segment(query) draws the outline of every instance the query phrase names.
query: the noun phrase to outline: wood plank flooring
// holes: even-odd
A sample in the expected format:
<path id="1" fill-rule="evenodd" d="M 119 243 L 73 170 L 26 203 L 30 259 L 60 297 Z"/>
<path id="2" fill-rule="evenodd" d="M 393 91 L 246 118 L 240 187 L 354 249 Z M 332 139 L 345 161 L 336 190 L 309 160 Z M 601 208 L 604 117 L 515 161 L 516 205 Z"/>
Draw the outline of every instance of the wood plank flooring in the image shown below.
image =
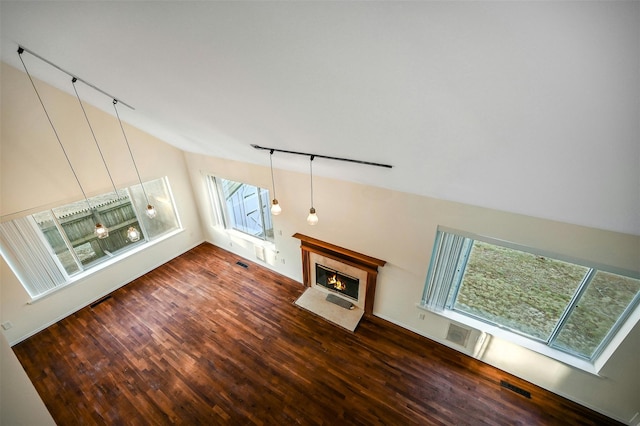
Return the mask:
<path id="1" fill-rule="evenodd" d="M 293 305 L 304 289 L 303 285 L 209 244 L 202 244 L 113 293 L 109 299 L 80 311 L 19 344 L 13 348 L 58 425 L 161 425 L 165 424 L 318 425 L 614 425 L 614 421 L 478 361 L 377 318 L 366 317 L 353 334 Z M 502 379 L 531 392 L 531 400 L 499 386 Z M 248 265 L 248 269 L 236 264 L 240 260 Z"/>

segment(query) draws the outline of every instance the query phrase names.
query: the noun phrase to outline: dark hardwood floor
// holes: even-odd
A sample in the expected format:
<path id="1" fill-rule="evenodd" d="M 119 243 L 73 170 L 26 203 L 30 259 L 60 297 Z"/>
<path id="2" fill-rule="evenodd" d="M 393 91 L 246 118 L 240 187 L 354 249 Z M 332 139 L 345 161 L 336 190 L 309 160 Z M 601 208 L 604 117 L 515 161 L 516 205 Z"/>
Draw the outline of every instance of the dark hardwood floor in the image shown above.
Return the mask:
<path id="1" fill-rule="evenodd" d="M 109 299 L 80 311 L 19 344 L 13 348 L 58 425 L 98 424 L 121 425 L 201 424 L 316 425 L 608 425 L 614 421 L 478 361 L 377 318 L 365 318 L 353 334 L 293 305 L 304 289 L 301 284 L 209 244 L 203 244 L 114 292 Z M 530 399 L 500 386 L 503 379 L 532 393 Z M 247 269 L 235 264 L 239 260 L 249 265 Z"/>

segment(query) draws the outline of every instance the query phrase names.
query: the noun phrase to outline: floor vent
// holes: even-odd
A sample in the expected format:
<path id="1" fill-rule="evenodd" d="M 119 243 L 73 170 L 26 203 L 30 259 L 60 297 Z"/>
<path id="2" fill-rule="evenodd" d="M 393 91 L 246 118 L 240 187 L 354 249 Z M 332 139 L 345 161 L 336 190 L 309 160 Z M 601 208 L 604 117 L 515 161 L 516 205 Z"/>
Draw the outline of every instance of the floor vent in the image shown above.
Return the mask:
<path id="1" fill-rule="evenodd" d="M 244 263 L 240 261 L 237 261 L 236 264 L 246 269 L 247 267 L 248 269 L 248 264 Z"/>
<path id="2" fill-rule="evenodd" d="M 91 304 L 90 306 L 92 309 L 102 303 L 112 298 L 112 296 L 110 295 L 106 295 L 108 296 L 105 296 Z"/>
<path id="3" fill-rule="evenodd" d="M 531 393 L 521 388 L 502 380 L 500 383 L 501 386 L 512 391 L 521 395 L 529 399 L 531 399 Z"/>

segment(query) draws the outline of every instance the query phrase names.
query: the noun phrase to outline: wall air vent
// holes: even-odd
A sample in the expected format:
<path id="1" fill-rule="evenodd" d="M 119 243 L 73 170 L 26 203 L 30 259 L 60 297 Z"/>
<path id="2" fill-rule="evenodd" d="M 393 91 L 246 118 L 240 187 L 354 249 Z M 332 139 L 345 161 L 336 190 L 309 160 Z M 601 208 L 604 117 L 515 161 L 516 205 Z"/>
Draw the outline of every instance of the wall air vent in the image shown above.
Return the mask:
<path id="1" fill-rule="evenodd" d="M 461 346 L 466 346 L 471 330 L 457 325 L 452 323 L 450 323 L 447 335 L 446 340 Z"/>

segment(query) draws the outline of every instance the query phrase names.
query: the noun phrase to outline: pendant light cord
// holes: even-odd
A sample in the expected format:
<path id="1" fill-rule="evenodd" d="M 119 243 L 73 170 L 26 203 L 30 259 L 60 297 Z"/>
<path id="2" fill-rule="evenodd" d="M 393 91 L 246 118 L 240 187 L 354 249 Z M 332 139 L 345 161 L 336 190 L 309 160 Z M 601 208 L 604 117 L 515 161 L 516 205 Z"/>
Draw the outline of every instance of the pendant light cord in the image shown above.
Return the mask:
<path id="1" fill-rule="evenodd" d="M 93 209 L 89 201 L 71 162 L 58 134 L 48 112 L 40 95 L 22 57 L 23 49 L 19 47 L 18 51 L 19 57 L 22 64 L 40 103 L 48 120 L 50 125 L 67 161 L 72 172 L 86 202 L 90 210 L 94 210 Z"/>
<path id="2" fill-rule="evenodd" d="M 120 197 L 115 184 L 109 170 L 105 159 L 96 137 L 93 129 L 88 118 L 86 111 L 76 88 L 75 83 L 77 82 L 77 78 L 73 76 L 72 81 L 72 85 L 77 98 L 84 115 L 85 119 L 87 123 L 99 153 L 106 170 L 115 193 L 117 199 L 121 198 Z"/>
<path id="3" fill-rule="evenodd" d="M 133 154 L 121 120 L 118 111 L 117 106 L 118 100 L 114 98 L 113 101 L 113 105 L 115 112 L 117 118 L 124 138 L 129 152 L 139 181 L 146 201 L 147 205 L 149 205 L 149 200 L 140 176 Z"/>
<path id="4" fill-rule="evenodd" d="M 311 192 L 311 208 L 313 208 L 313 177 L 312 166 L 315 155 L 311 155 L 310 158 L 310 174 Z"/>
<path id="5" fill-rule="evenodd" d="M 273 173 L 272 156 L 274 152 L 274 150 L 271 150 L 270 155 L 270 164 L 271 174 L 273 193 L 273 199 L 277 199 L 276 195 L 275 186 L 274 176 Z"/>

